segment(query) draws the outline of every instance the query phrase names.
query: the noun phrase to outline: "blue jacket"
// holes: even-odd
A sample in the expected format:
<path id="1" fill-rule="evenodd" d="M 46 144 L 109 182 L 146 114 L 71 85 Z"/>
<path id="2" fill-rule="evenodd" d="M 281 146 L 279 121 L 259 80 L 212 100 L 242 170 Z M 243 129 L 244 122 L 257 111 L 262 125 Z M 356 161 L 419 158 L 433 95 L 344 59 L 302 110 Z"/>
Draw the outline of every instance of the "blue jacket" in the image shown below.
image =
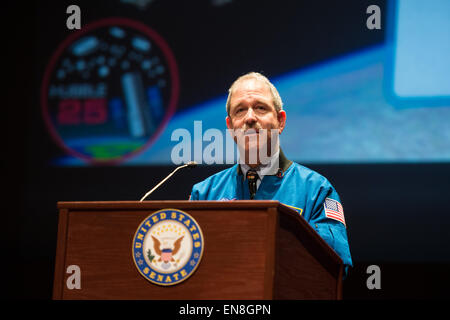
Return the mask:
<path id="1" fill-rule="evenodd" d="M 348 268 L 352 266 L 352 261 L 349 248 L 345 222 L 339 196 L 334 188 L 326 178 L 314 171 L 289 160 L 288 161 L 280 151 L 280 162 L 281 174 L 264 176 L 253 200 L 276 200 L 295 209 L 305 219 L 342 259 L 345 266 L 344 276 L 347 274 Z M 190 200 L 249 200 L 250 196 L 248 184 L 241 172 L 240 168 L 237 164 L 232 167 L 211 176 L 205 180 L 194 185 L 190 196 Z"/>

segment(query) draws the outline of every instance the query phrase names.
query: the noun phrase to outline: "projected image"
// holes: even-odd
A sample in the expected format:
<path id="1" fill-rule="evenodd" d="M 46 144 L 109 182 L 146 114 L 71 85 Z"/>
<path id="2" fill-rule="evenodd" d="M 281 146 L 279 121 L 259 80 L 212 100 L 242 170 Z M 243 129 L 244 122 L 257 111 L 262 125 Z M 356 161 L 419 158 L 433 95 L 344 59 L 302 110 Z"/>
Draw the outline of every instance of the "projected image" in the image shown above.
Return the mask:
<path id="1" fill-rule="evenodd" d="M 203 134 L 209 129 L 220 129 L 226 138 L 225 109 L 228 88 L 236 77 L 252 70 L 266 74 L 277 88 L 283 100 L 287 114 L 287 126 L 280 138 L 282 148 L 291 159 L 301 163 L 377 163 L 400 162 L 450 162 L 450 68 L 450 46 L 450 3 L 443 0 L 424 3 L 419 0 L 391 1 L 382 13 L 386 17 L 380 31 L 384 38 L 358 47 L 356 43 L 378 31 L 369 31 L 362 22 L 366 16 L 365 7 L 351 15 L 356 16 L 354 24 L 345 27 L 346 33 L 334 33 L 341 46 L 351 48 L 335 53 L 330 45 L 331 26 L 318 18 L 300 19 L 295 15 L 305 11 L 304 5 L 289 1 L 291 16 L 283 17 L 283 24 L 267 18 L 264 25 L 252 30 L 243 20 L 235 19 L 233 38 L 228 33 L 228 27 L 222 23 L 202 25 L 200 17 L 206 19 L 201 7 L 216 21 L 227 21 L 229 9 L 253 12 L 252 0 L 245 4 L 234 1 L 214 8 L 200 3 L 189 14 L 190 18 L 171 30 L 170 43 L 176 44 L 175 55 L 184 62 L 178 64 L 183 78 L 178 84 L 178 75 L 173 56 L 164 41 L 143 24 L 109 22 L 86 28 L 80 34 L 63 43 L 48 68 L 43 88 L 43 104 L 48 126 L 56 142 L 65 152 L 51 160 L 53 164 L 64 166 L 80 166 L 95 163 L 120 163 L 124 165 L 173 165 L 172 150 L 180 141 L 173 138 L 173 133 L 180 128 L 189 131 L 192 145 L 208 148 L 209 143 Z M 269 45 L 260 48 L 261 40 L 250 43 L 256 29 L 263 35 L 275 34 Z M 258 6 L 258 16 L 272 17 L 273 6 Z M 263 68 L 277 64 L 277 72 L 265 73 Z M 311 55 L 323 54 L 322 59 L 311 62 Z M 201 123 L 201 133 L 194 131 L 194 123 Z M 323 30 L 322 34 L 311 36 L 310 30 Z M 319 5 L 314 12 L 319 18 L 322 10 Z M 193 154 L 192 158 L 201 164 L 203 159 Z M 145 23 L 150 26 L 155 21 L 150 19 Z M 182 93 L 178 101 L 178 85 Z M 298 30 L 306 30 L 301 37 Z M 216 80 L 220 81 L 198 81 L 203 79 Z"/>
<path id="2" fill-rule="evenodd" d="M 178 72 L 173 55 L 163 39 L 156 33 L 147 27 L 131 20 L 121 19 L 108 19 L 91 24 L 69 38 L 59 47 L 47 68 L 42 88 L 42 104 L 44 116 L 49 130 L 56 143 L 69 155 L 86 163 L 118 163 L 142 151 L 151 145 L 175 111 L 178 95 Z"/>

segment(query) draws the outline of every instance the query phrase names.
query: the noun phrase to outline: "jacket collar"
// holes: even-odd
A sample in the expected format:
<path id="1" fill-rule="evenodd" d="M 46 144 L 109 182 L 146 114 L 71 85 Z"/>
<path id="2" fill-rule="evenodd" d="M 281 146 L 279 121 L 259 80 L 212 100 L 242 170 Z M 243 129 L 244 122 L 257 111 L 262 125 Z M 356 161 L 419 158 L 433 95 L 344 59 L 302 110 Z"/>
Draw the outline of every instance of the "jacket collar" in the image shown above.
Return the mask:
<path id="1" fill-rule="evenodd" d="M 277 174 L 275 175 L 279 175 L 279 171 L 281 170 L 282 171 L 282 175 L 280 176 L 284 175 L 284 172 L 290 167 L 293 162 L 291 160 L 287 159 L 283 152 L 281 148 L 280 147 L 279 158 L 279 169 Z M 243 174 L 241 168 L 241 167 L 238 163 L 237 167 L 237 171 L 238 175 L 242 175 Z"/>

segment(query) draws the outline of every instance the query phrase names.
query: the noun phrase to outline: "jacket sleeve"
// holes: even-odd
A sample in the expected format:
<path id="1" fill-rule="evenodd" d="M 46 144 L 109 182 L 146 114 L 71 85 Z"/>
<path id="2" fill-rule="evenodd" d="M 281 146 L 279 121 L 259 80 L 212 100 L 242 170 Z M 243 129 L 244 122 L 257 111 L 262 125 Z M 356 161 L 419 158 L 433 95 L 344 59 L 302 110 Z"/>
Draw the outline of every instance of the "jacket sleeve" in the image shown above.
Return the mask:
<path id="1" fill-rule="evenodd" d="M 198 200 L 203 200 L 201 196 L 200 188 L 200 184 L 195 184 L 192 189 L 191 192 L 190 197 L 189 195 L 189 200 L 193 201 Z"/>
<path id="2" fill-rule="evenodd" d="M 349 268 L 352 267 L 352 261 L 348 241 L 347 232 L 343 209 L 340 198 L 334 188 L 328 183 L 326 187 L 322 186 L 319 190 L 309 223 L 318 233 L 342 259 L 344 264 L 344 277 L 346 277 Z"/>

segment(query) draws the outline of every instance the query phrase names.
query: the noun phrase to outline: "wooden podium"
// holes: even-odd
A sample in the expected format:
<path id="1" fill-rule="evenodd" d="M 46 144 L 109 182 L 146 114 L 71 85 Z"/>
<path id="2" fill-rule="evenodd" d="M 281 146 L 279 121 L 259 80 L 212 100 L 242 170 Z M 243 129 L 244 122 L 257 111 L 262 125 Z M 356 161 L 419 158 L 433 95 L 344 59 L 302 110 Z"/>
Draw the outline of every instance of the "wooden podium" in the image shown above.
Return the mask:
<path id="1" fill-rule="evenodd" d="M 168 299 L 223 300 L 291 299 L 342 299 L 343 261 L 296 211 L 275 201 L 147 201 L 143 202 L 127 201 L 111 202 L 58 202 L 59 220 L 53 292 L 53 299 L 141 299 L 164 300 Z M 196 220 L 203 232 L 204 242 L 203 256 L 197 270 L 185 281 L 172 286 L 161 286 L 151 283 L 139 273 L 132 256 L 132 242 L 137 229 L 143 220 L 155 211 L 168 208 L 178 209 L 187 213 Z M 80 267 L 81 289 L 69 289 L 66 283 L 70 273 L 65 273 L 71 264 Z"/>

